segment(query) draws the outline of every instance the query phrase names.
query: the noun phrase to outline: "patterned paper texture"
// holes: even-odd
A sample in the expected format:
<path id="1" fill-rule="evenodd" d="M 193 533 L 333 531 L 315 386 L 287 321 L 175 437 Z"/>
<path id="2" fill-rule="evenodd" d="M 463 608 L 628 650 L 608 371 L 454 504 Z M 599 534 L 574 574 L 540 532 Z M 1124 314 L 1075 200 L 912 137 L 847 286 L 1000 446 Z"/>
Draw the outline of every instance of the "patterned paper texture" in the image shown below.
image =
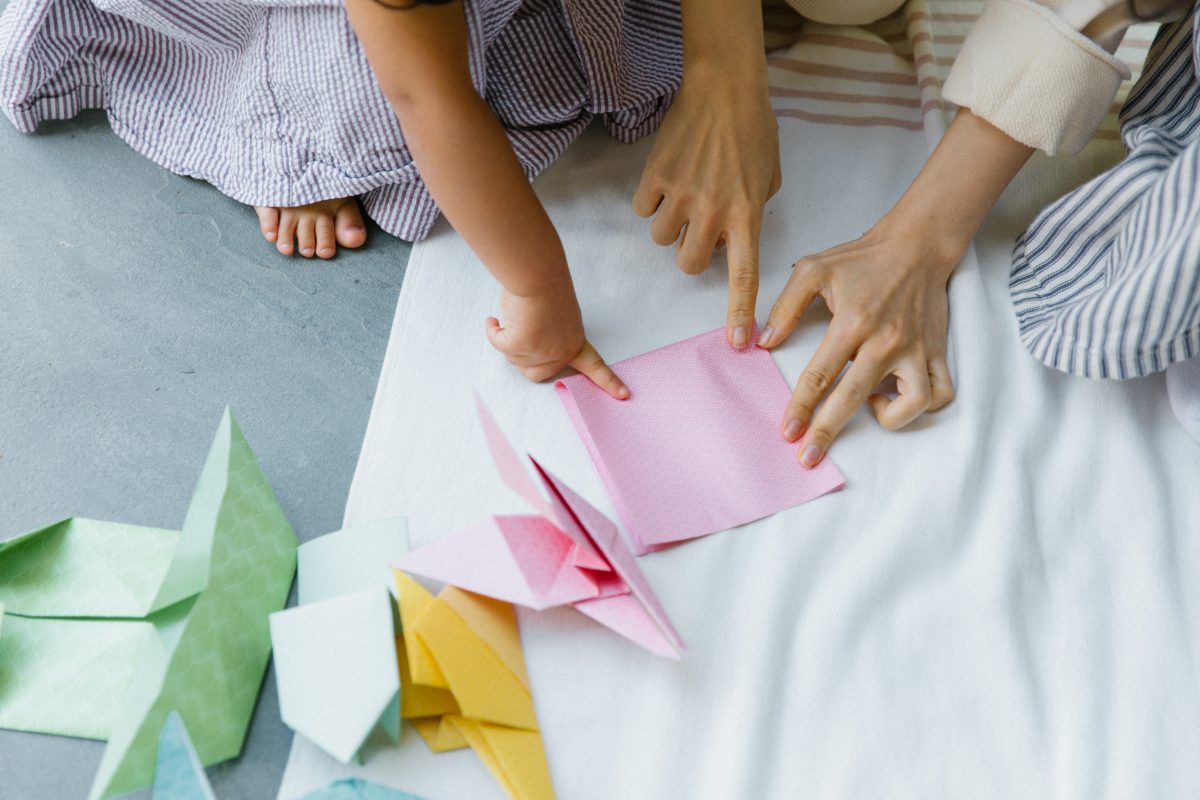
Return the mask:
<path id="1" fill-rule="evenodd" d="M 540 511 L 541 515 L 493 516 L 471 527 L 442 538 L 401 557 L 394 563 L 401 569 L 485 596 L 541 610 L 562 605 L 575 605 L 582 613 L 659 656 L 681 660 L 686 647 L 612 522 L 529 456 L 529 461 L 546 494 L 545 498 L 483 403 L 477 397 L 477 409 L 492 456 L 502 481 Z"/>
<path id="2" fill-rule="evenodd" d="M 557 381 L 556 389 L 597 468 L 638 554 L 745 524 L 841 488 L 845 479 L 828 457 L 814 470 L 804 470 L 796 460 L 796 447 L 781 436 L 780 423 L 791 392 L 768 352 L 753 346 L 740 352 L 728 344 L 723 328 L 612 365 L 633 395 L 625 401 L 616 401 L 581 375 Z"/>
<path id="3" fill-rule="evenodd" d="M 152 779 L 157 738 L 168 713 L 177 709 L 188 728 L 201 761 L 207 766 L 239 755 L 271 651 L 267 616 L 285 605 L 295 569 L 297 540 L 246 441 L 227 410 L 200 479 L 181 537 L 181 549 L 198 541 L 211 545 L 206 567 L 192 562 L 178 572 L 185 581 L 199 572 L 207 572 L 207 586 L 196 596 L 182 621 L 159 629 L 163 647 L 140 662 L 107 745 L 90 797 L 99 799 L 146 786 Z"/>
<path id="4" fill-rule="evenodd" d="M 52 617 L 142 617 L 154 610 L 153 602 L 176 550 L 179 540 L 179 532 L 75 517 L 0 544 L 0 592 L 10 613 L 27 616 Z"/>
<path id="5" fill-rule="evenodd" d="M 0 545 L 0 602 L 8 605 L 5 636 L 0 641 L 0 726 L 109 740 L 89 797 L 107 797 L 147 786 L 153 777 L 159 736 L 169 711 L 177 711 L 191 733 L 200 759 L 208 765 L 239 755 L 271 650 L 266 616 L 285 605 L 295 567 L 296 538 L 239 428 L 226 410 L 203 469 L 181 533 L 76 519 L 54 525 Z"/>

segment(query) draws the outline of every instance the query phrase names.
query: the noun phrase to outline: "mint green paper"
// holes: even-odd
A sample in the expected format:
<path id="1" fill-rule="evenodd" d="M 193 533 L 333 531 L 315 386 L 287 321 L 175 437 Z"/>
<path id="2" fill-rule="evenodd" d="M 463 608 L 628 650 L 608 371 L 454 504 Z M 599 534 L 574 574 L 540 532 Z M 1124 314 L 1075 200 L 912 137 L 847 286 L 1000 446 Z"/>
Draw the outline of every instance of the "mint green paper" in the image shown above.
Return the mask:
<path id="1" fill-rule="evenodd" d="M 396 517 L 330 533 L 299 546 L 299 606 L 272 614 L 270 620 L 281 715 L 287 725 L 342 762 L 362 760 L 370 742 L 384 738 L 398 742 L 400 734 L 399 679 L 395 638 L 400 625 L 391 591 L 394 582 L 389 564 L 409 550 L 406 519 Z"/>
<path id="2" fill-rule="evenodd" d="M 153 800 L 217 800 L 183 722 L 177 712 L 170 712 L 159 737 L 153 788 Z"/>
<path id="3" fill-rule="evenodd" d="M 145 787 L 152 780 L 158 736 L 170 711 L 177 710 L 189 731 L 200 760 L 207 766 L 239 755 L 271 652 L 268 615 L 285 606 L 295 568 L 297 540 L 263 473 L 227 409 L 205 465 L 185 521 L 178 552 L 155 602 L 171 600 L 189 587 L 200 587 L 199 594 L 176 605 L 188 607 L 180 621 L 159 628 L 160 646 L 144 650 L 110 737 L 89 797 L 95 800 Z"/>
<path id="4" fill-rule="evenodd" d="M 327 534 L 300 545 L 298 556 L 298 605 L 304 605 L 375 585 L 394 586 L 391 563 L 410 550 L 406 518 L 390 518 L 358 525 Z"/>
<path id="5" fill-rule="evenodd" d="M 395 604 L 385 586 L 377 585 L 362 590 L 276 612 L 270 618 L 281 715 L 284 723 L 345 764 L 357 758 L 373 731 L 381 727 L 394 741 L 399 739 L 399 678 L 392 608 Z"/>
<path id="6" fill-rule="evenodd" d="M 103 617 L 140 618 L 165 605 L 154 602 L 176 550 L 180 536 L 179 532 L 75 517 L 0 543 L 0 595 L 11 614 L 41 617 Z"/>

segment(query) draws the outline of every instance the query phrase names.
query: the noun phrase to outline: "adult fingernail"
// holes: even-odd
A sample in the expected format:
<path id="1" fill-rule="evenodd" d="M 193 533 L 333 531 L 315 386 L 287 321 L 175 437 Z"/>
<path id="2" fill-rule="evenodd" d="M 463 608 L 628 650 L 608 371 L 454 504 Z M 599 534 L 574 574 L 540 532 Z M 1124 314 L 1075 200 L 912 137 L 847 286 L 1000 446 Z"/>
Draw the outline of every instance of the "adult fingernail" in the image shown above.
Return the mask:
<path id="1" fill-rule="evenodd" d="M 733 335 L 733 346 L 738 349 L 743 349 L 748 345 L 749 337 L 749 330 L 744 326 L 738 326 L 734 328 Z"/>
<path id="2" fill-rule="evenodd" d="M 821 449 L 815 445 L 810 444 L 805 447 L 802 452 L 800 458 L 800 462 L 803 467 L 810 469 L 816 466 L 820 461 L 823 455 Z"/>
<path id="3" fill-rule="evenodd" d="M 786 424 L 783 436 L 789 441 L 795 441 L 802 434 L 802 423 L 797 419 L 792 419 Z"/>
<path id="4" fill-rule="evenodd" d="M 773 335 L 774 332 L 772 327 L 768 325 L 769 326 L 764 327 L 760 334 L 757 343 L 759 347 L 765 347 L 768 343 Z"/>

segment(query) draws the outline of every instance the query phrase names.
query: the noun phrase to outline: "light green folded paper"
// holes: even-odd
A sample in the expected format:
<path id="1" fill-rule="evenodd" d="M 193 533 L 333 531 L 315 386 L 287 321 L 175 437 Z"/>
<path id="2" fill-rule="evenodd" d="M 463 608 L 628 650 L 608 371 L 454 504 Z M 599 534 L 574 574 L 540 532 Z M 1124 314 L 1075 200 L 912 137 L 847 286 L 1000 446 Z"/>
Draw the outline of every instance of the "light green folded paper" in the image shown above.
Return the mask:
<path id="1" fill-rule="evenodd" d="M 93 800 L 142 788 L 152 781 L 159 735 L 169 712 L 176 710 L 186 725 L 201 761 L 207 766 L 239 755 L 271 652 L 267 615 L 285 606 L 296 564 L 296 538 L 240 430 L 227 409 L 201 474 L 181 533 L 72 519 L 0 545 L 0 601 L 8 606 L 5 636 L 0 642 L 0 726 L 103 738 L 109 740 L 90 794 Z"/>
<path id="2" fill-rule="evenodd" d="M 145 621 L 116 620 L 43 619 L 9 615 L 5 622 L 4 636 L 0 638 L 0 727 L 28 731 L 101 740 L 107 739 L 118 713 L 134 667 L 143 646 L 155 636 L 154 625 Z"/>
<path id="3" fill-rule="evenodd" d="M 157 609 L 154 602 L 180 540 L 179 532 L 75 517 L 0 544 L 0 595 L 10 615 L 8 636 L 0 642 L 0 727 L 93 739 L 107 739 L 137 657 L 155 625 L 147 616 Z"/>
<path id="4" fill-rule="evenodd" d="M 73 518 L 0 543 L 0 593 L 10 614 L 35 617 L 140 618 L 164 607 L 167 603 L 155 602 L 180 541 L 180 532 L 80 518 Z"/>

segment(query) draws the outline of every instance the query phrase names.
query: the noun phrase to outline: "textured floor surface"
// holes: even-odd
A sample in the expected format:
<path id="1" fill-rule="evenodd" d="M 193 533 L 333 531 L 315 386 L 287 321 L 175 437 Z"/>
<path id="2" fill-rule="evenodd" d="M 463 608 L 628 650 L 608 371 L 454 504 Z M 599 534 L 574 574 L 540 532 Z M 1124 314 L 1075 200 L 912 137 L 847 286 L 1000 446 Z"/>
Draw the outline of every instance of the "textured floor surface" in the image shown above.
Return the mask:
<path id="1" fill-rule="evenodd" d="M 102 115 L 91 112 L 72 122 L 47 126 L 35 136 L 22 136 L 0 118 L 0 201 L 7 210 L 0 220 L 0 540 L 72 515 L 178 528 L 224 406 L 231 406 L 301 540 L 338 528 L 366 423 L 410 246 L 373 229 L 368 247 L 327 263 L 279 256 L 260 236 L 253 212 L 199 182 L 169 174 L 135 153 L 111 133 Z M 102 753 L 102 743 L 0 730 L 0 800 L 84 798 Z M 220 800 L 274 798 L 292 737 L 279 718 L 273 676 L 268 676 L 242 758 L 208 770 Z"/>

